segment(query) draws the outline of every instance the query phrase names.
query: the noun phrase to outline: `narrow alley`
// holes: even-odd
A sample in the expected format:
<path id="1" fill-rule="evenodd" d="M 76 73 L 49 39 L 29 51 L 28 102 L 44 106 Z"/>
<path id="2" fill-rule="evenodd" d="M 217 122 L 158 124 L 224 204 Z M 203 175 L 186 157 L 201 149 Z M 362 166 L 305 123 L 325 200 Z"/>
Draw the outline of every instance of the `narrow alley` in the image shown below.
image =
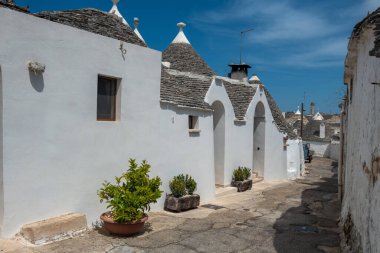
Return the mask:
<path id="1" fill-rule="evenodd" d="M 340 203 L 337 192 L 337 164 L 333 160 L 316 158 L 308 166 L 306 176 L 294 182 L 284 181 L 254 183 L 253 190 L 242 193 L 231 193 L 221 197 L 212 203 L 191 211 L 179 214 L 164 212 L 150 214 L 150 219 L 145 233 L 131 238 L 114 237 L 101 230 L 93 230 L 78 238 L 63 241 L 40 247 L 29 247 L 19 248 L 17 252 L 49 253 L 54 252 L 107 252 L 111 253 L 132 252 L 258 252 L 309 252 L 327 252 L 331 253 L 340 252 L 340 240 L 338 224 L 340 209 Z"/>

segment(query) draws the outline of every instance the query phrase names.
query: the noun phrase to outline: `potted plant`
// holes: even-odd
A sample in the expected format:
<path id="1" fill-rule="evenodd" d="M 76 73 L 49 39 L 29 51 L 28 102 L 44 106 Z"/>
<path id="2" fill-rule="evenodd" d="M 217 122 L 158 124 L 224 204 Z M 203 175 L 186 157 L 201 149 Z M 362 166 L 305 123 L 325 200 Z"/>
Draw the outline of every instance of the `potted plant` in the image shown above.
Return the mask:
<path id="1" fill-rule="evenodd" d="M 160 177 L 148 178 L 151 166 L 144 160 L 139 167 L 134 159 L 129 159 L 129 169 L 119 177 L 115 178 L 117 184 L 112 184 L 106 181 L 102 184 L 102 188 L 97 193 L 102 203 L 104 201 L 108 204 L 107 207 L 110 211 L 102 214 L 100 218 L 103 222 L 103 225 L 105 229 L 114 234 L 123 235 L 129 235 L 141 232 L 144 228 L 144 224 L 148 218 L 146 211 L 150 211 L 150 203 L 156 203 L 161 196 L 162 192 L 159 188 L 161 184 Z"/>
<path id="2" fill-rule="evenodd" d="M 172 211 L 179 212 L 195 208 L 199 206 L 200 202 L 200 197 L 198 194 L 194 194 L 195 189 L 196 191 L 197 184 L 195 180 L 189 175 L 185 175 L 181 174 L 182 175 L 175 176 L 169 183 L 170 189 L 172 193 L 166 196 L 165 205 L 165 209 Z"/>
<path id="3" fill-rule="evenodd" d="M 240 192 L 241 192 L 252 189 L 252 179 L 250 179 L 251 175 L 251 169 L 250 169 L 246 167 L 239 166 L 238 168 L 233 171 L 233 178 L 231 184 L 232 186 L 237 187 L 239 193 Z"/>

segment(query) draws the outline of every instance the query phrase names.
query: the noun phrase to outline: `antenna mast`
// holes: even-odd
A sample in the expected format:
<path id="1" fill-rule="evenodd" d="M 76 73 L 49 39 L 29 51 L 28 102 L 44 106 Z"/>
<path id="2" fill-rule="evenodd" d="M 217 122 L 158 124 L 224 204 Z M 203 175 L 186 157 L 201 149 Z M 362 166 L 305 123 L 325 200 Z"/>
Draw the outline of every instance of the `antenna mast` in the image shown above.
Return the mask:
<path id="1" fill-rule="evenodd" d="M 242 57 L 243 45 L 242 41 L 244 32 L 245 33 L 250 32 L 254 30 L 252 27 L 251 29 L 247 29 L 240 32 L 240 64 L 242 64 Z"/>

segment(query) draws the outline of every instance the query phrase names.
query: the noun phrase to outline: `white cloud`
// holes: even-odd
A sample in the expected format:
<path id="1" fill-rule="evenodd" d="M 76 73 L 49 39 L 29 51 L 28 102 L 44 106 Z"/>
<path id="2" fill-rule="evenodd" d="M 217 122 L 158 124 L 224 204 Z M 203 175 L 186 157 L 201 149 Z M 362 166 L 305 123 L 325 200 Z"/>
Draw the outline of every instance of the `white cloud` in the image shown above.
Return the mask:
<path id="1" fill-rule="evenodd" d="M 308 51 L 304 50 L 300 52 L 292 53 L 281 59 L 279 59 L 278 63 L 284 65 L 300 67 L 322 67 L 343 66 L 343 61 L 341 60 L 345 58 L 348 40 L 340 38 L 335 38 L 320 42 L 319 45 L 313 45 L 312 50 Z"/>
<path id="2" fill-rule="evenodd" d="M 341 28 L 331 24 L 322 16 L 317 12 L 308 10 L 298 9 L 286 2 L 270 1 L 265 1 L 239 0 L 235 0 L 223 10 L 216 10 L 204 13 L 194 18 L 194 20 L 202 25 L 211 25 L 225 27 L 225 25 L 234 22 L 250 23 L 255 25 L 256 30 L 252 38 L 257 37 L 256 42 L 264 43 L 275 40 L 292 41 L 302 39 L 306 39 L 329 35 L 337 32 Z"/>
<path id="3" fill-rule="evenodd" d="M 369 11 L 373 11 L 380 7 L 380 4 L 379 0 L 365 0 L 365 1 L 364 7 Z"/>
<path id="4" fill-rule="evenodd" d="M 360 4 L 342 5 L 332 7 L 326 4 L 300 5 L 295 1 L 289 0 L 285 1 L 269 0 L 264 1 L 256 0 L 232 0 L 222 9 L 214 10 L 199 14 L 192 19 L 196 27 L 206 32 L 231 39 L 239 37 L 239 30 L 253 26 L 256 31 L 245 35 L 245 43 L 252 43 L 257 49 L 275 47 L 279 49 L 266 57 L 260 56 L 264 64 L 281 65 L 306 68 L 338 66 L 342 65 L 346 54 L 348 37 L 355 22 L 359 22 L 360 18 L 354 16 L 364 15 L 365 9 L 374 10 L 379 4 L 379 0 L 363 0 Z M 253 57 L 257 59 L 256 52 L 251 52 Z"/>
<path id="5" fill-rule="evenodd" d="M 276 66 L 281 66 L 297 68 L 310 68 L 343 67 L 343 60 L 345 57 L 348 40 L 337 37 L 335 38 L 320 42 L 318 44 L 306 45 L 301 45 L 297 48 L 292 47 L 284 53 L 273 54 L 268 57 L 262 54 L 258 55 L 258 52 L 249 52 L 251 53 L 244 58 L 253 59 L 256 66 L 260 66 L 261 69 L 270 69 Z"/>

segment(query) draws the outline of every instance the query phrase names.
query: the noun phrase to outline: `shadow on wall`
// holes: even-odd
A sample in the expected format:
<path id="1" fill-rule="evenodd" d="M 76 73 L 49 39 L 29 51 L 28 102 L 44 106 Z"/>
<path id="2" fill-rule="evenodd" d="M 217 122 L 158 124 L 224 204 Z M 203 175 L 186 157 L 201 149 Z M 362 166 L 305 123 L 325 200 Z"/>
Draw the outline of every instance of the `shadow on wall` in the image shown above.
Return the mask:
<path id="1" fill-rule="evenodd" d="M 338 225 L 338 220 L 340 216 L 341 205 L 338 199 L 338 186 L 337 163 L 332 161 L 334 176 L 330 176 L 331 171 L 322 165 L 311 171 L 308 179 L 297 180 L 298 183 L 309 185 L 311 186 L 302 192 L 301 203 L 298 207 L 294 207 L 286 210 L 281 217 L 277 219 L 273 227 L 276 231 L 274 239 L 274 245 L 277 251 L 282 253 L 303 252 L 323 252 L 330 248 L 339 248 L 340 244 L 340 237 L 337 231 Z M 315 178 L 311 182 L 310 178 Z"/>
<path id="2" fill-rule="evenodd" d="M 40 72 L 36 72 L 36 73 L 30 70 L 29 71 L 29 76 L 31 84 L 36 91 L 39 92 L 43 92 L 44 88 L 44 81 L 43 74 Z"/>

